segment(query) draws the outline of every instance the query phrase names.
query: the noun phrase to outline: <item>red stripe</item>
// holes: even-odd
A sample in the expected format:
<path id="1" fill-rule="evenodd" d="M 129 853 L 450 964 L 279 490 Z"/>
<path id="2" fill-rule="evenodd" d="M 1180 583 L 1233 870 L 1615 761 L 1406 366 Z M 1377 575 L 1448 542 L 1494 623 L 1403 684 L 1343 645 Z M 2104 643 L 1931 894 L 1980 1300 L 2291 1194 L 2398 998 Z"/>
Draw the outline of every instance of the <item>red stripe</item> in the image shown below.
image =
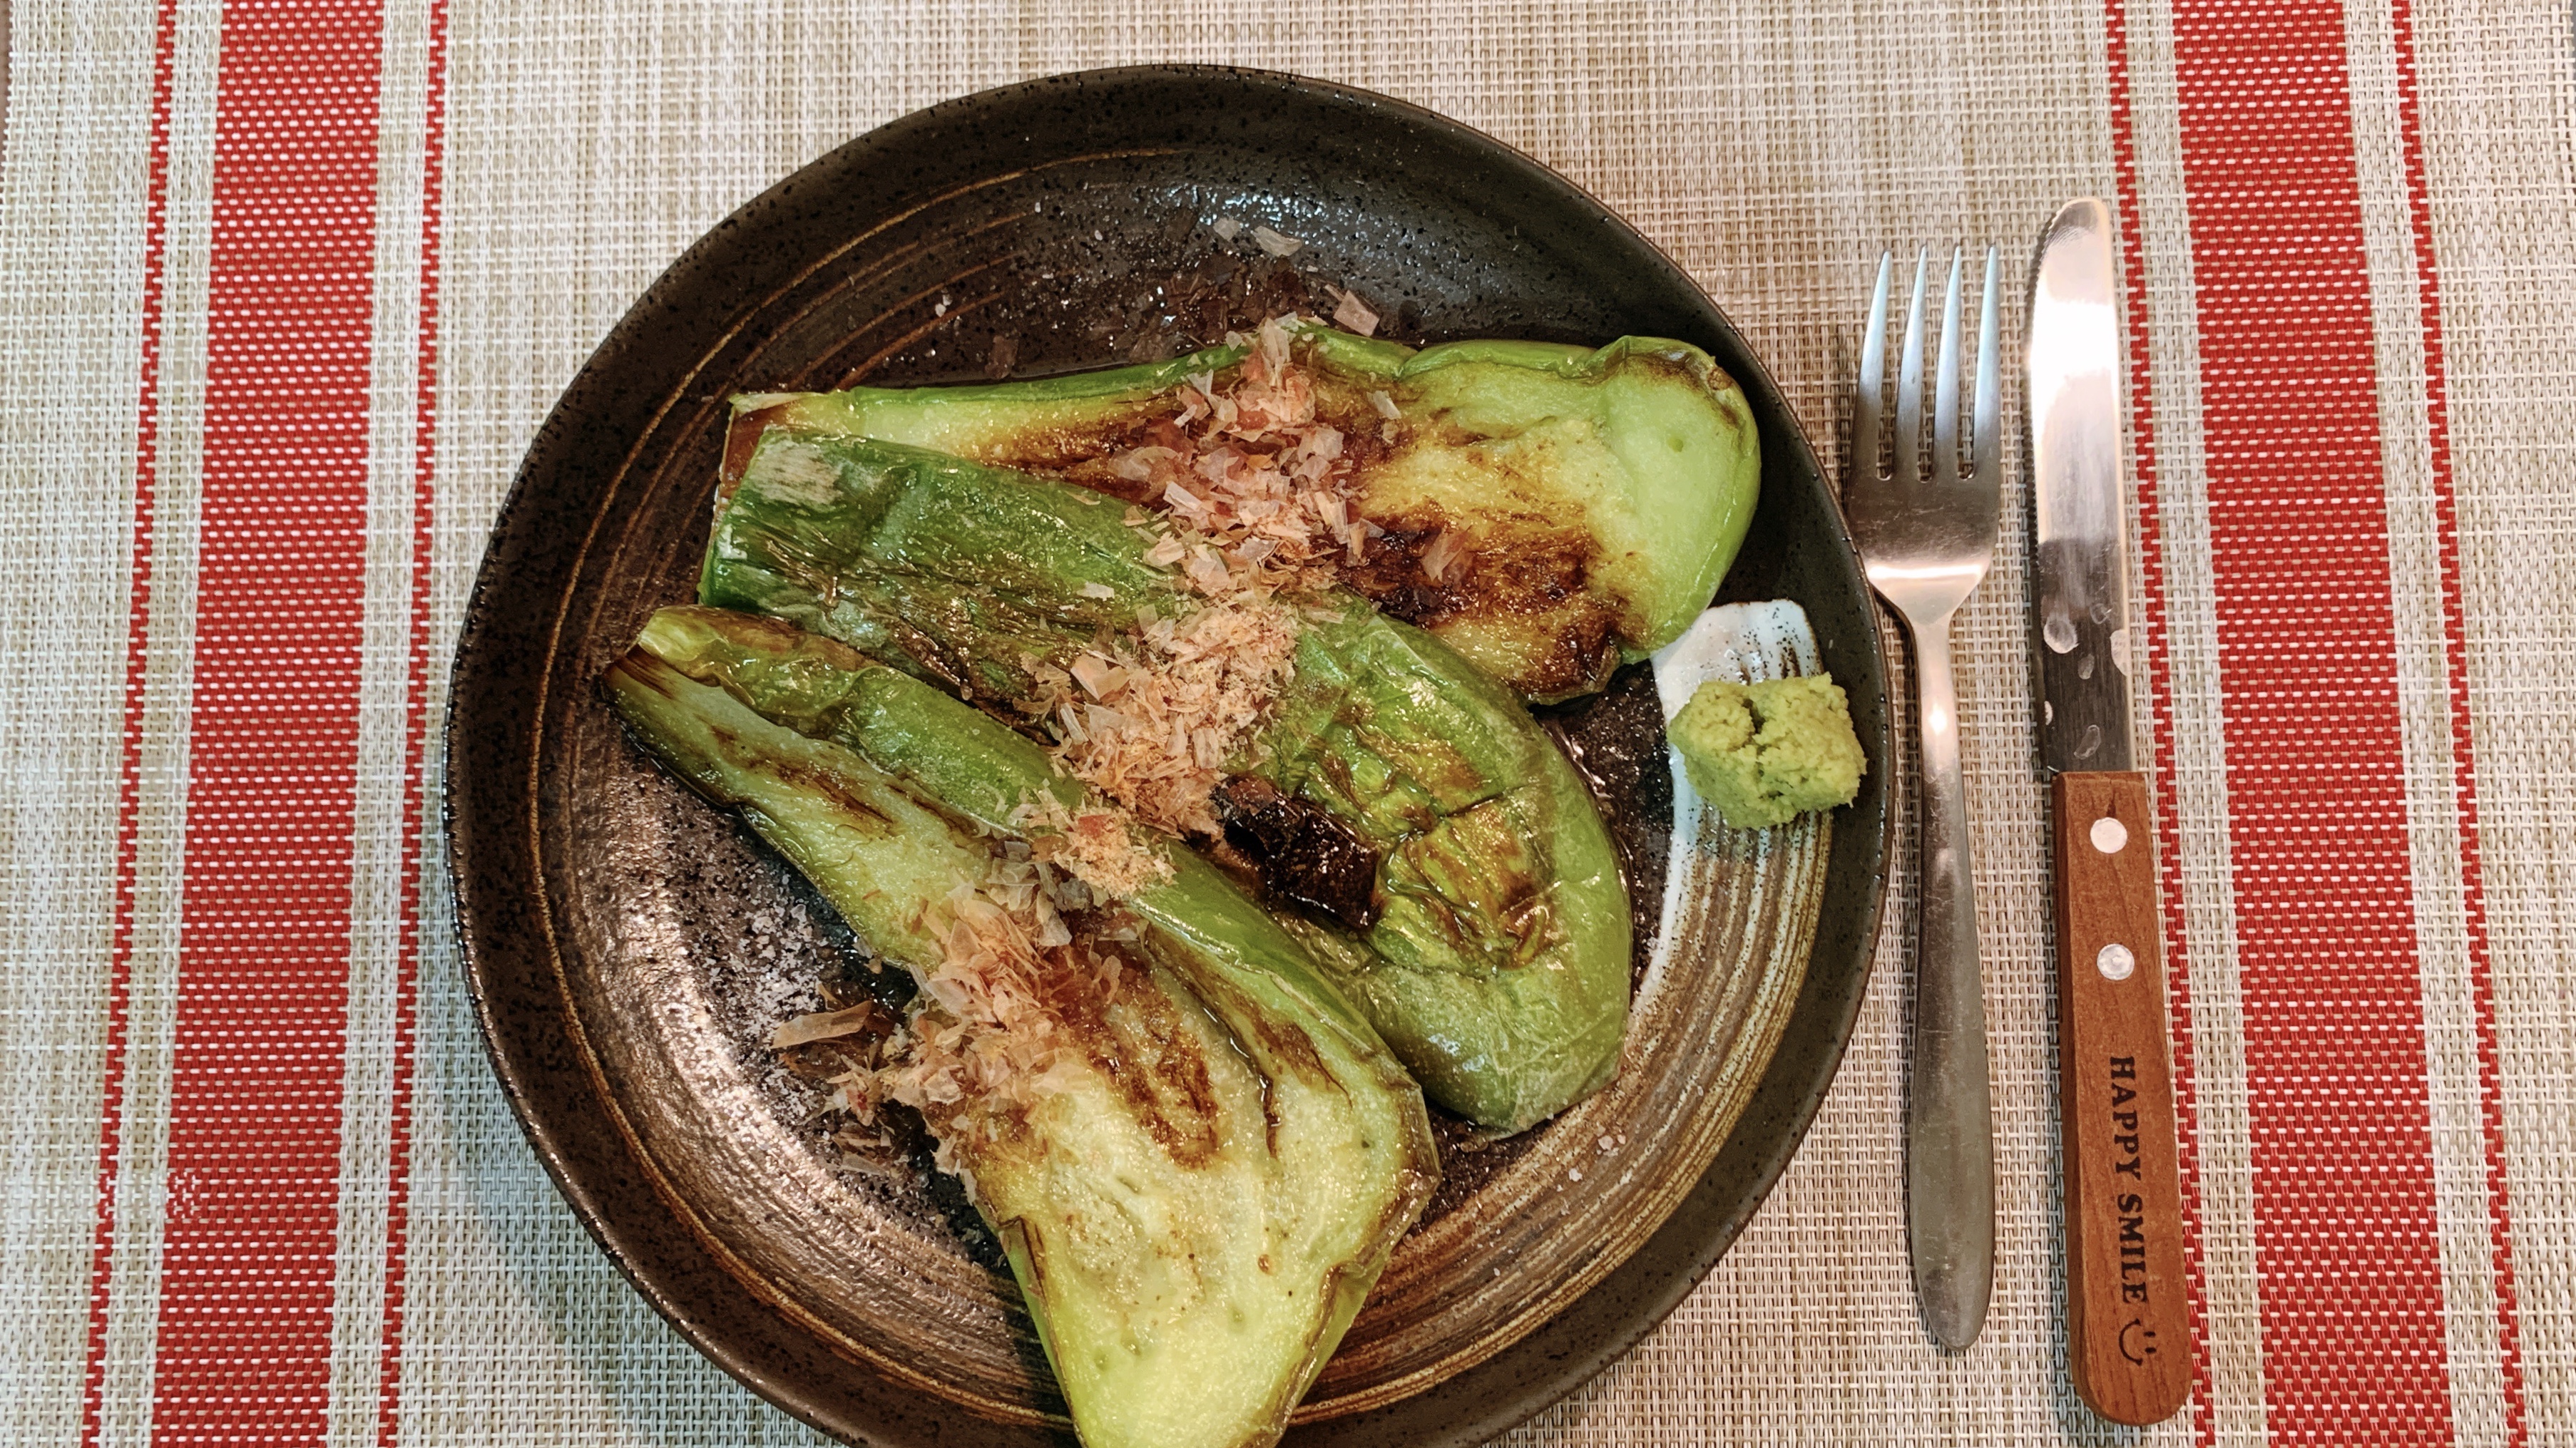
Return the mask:
<path id="1" fill-rule="evenodd" d="M 414 444 L 415 456 L 402 827 L 401 906 L 389 1136 L 385 1274 L 379 1372 L 379 1441 L 383 1448 L 396 1448 L 400 1426 L 400 1368 L 404 1320 L 408 1230 L 408 1201 L 420 927 L 420 885 L 424 830 L 424 767 L 430 663 L 430 591 L 435 503 L 435 430 L 445 59 L 448 14 L 444 0 L 431 0 L 428 19 Z"/>
<path id="2" fill-rule="evenodd" d="M 158 15 L 154 50 L 142 286 L 137 446 L 129 575 L 130 589 L 110 956 L 107 990 L 98 1186 L 93 1233 L 93 1261 L 84 1370 L 81 1444 L 90 1448 L 100 1437 L 117 1181 L 121 1155 L 133 940 L 143 716 L 145 707 L 157 490 L 159 381 L 163 319 L 169 125 L 177 12 L 174 0 L 163 0 Z"/>
<path id="3" fill-rule="evenodd" d="M 2207 1328 L 2202 1202 L 2189 962 L 2183 900 L 2170 631 L 2163 551 L 2144 249 L 2142 243 L 2124 0 L 2106 0 L 2105 23 L 2108 89 L 2123 258 L 2134 486 L 2139 519 L 2143 584 L 2142 609 L 2148 667 L 2164 950 L 2169 984 L 2169 1020 L 2178 1138 L 2178 1160 L 2193 1359 L 2193 1413 L 2195 1441 L 2206 1446 L 2217 1441 Z"/>
<path id="4" fill-rule="evenodd" d="M 2174 21 L 2182 146 L 2197 292 L 2209 497 L 2244 1032 L 2268 1430 L 2276 1442 L 2447 1442 L 2451 1424 L 2419 962 L 2410 866 L 2374 345 L 2340 5 L 2324 0 L 2245 6 L 2230 0 L 2180 0 Z"/>
<path id="5" fill-rule="evenodd" d="M 169 1151 L 171 1177 L 154 1393 L 155 1443 L 319 1441 L 326 1429 L 349 954 L 367 487 L 368 386 L 378 129 L 380 13 L 366 0 L 288 0 L 224 8 L 213 167 L 205 434 L 186 846 Z"/>
<path id="6" fill-rule="evenodd" d="M 2430 219 L 2411 10 L 2407 0 L 2392 0 L 2393 44 L 2424 357 L 2429 458 L 2437 522 L 2437 539 L 2465 935 L 2473 1009 L 2498 1327 L 2498 1351 L 2509 1443 L 2528 1441 L 2502 1117 L 2496 1015 L 2482 882 L 2478 804 L 2467 680 L 2466 648 L 2439 286 Z"/>

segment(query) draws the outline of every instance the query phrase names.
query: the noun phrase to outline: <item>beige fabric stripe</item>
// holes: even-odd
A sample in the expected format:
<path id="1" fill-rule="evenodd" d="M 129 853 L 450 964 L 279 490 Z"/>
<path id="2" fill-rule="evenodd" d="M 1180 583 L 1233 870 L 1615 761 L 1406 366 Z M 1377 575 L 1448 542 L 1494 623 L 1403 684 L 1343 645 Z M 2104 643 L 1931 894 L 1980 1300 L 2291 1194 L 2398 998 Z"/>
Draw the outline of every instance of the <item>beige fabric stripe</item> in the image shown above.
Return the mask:
<path id="1" fill-rule="evenodd" d="M 2394 15 L 2389 0 L 2347 0 L 2354 139 L 2377 342 L 2396 672 L 2406 771 L 2436 1195 L 2439 1213 L 2455 1438 L 2463 1446 L 2508 1442 L 2477 1050 L 2477 1004 L 2471 991 L 2445 643 L 2434 467 L 2428 423 L 2427 354 L 2403 145 Z"/>
<path id="2" fill-rule="evenodd" d="M 415 0 L 385 6 L 375 261 L 375 320 L 371 368 L 367 562 L 353 843 L 354 887 L 328 1435 L 333 1448 L 372 1448 L 378 1441 L 385 1293 L 396 1000 L 401 964 L 404 839 L 419 823 L 405 816 L 419 334 L 422 268 L 421 226 L 428 54 L 428 4 Z"/>
<path id="3" fill-rule="evenodd" d="M 186 781 L 187 697 L 196 555 L 193 525 L 204 373 L 205 239 L 209 223 L 215 6 L 181 6 L 173 47 L 152 587 L 141 743 L 121 1161 L 116 1186 L 99 1427 L 102 1445 L 145 1441 L 159 1284 L 159 1233 L 168 1190 L 164 1168 Z M 78 263 L 122 289 L 105 295 L 76 283 L 30 297 L 55 328 L 98 327 L 124 339 L 122 363 L 69 373 L 109 379 L 88 400 L 111 431 L 71 427 L 46 442 L 83 451 L 56 470 L 53 495 L 98 505 L 114 551 L 40 566 L 35 575 L 99 597 L 37 596 L 46 614 L 24 637 L 53 640 L 54 659 L 10 671 L 0 687 L 15 693 L 32 682 L 75 678 L 105 693 L 97 710 L 39 698 L 11 699 L 4 716 L 75 736 L 87 722 L 110 741 L 102 778 L 69 769 L 10 769 L 11 779 L 80 813 L 47 829 L 10 828 L 10 838 L 53 874 L 33 917 L 56 929 L 96 930 L 96 947 L 63 962 L 71 977 L 39 980 L 51 998 L 82 1003 L 79 1027 L 65 1034 L 97 1041 L 104 1031 L 117 805 L 115 738 L 123 723 L 135 457 L 136 364 L 155 19 L 149 7 L 116 26 L 101 26 L 87 10 L 23 12 L 17 43 L 117 66 L 116 92 L 88 96 L 67 111 L 130 117 L 135 132 L 88 153 L 51 158 L 73 176 L 93 158 L 133 187 L 127 210 L 74 233 Z M 62 1120 L 89 1136 L 92 1166 L 81 1179 L 76 1237 L 82 1290 L 62 1323 L 65 1343 L 43 1339 L 48 1364 L 28 1402 L 45 1403 L 57 1388 L 77 1399 L 84 1371 L 101 1066 L 94 1046 L 63 1089 L 86 1094 L 88 1106 Z M 94 830 L 109 853 L 96 873 L 50 852 Z M 54 894 L 71 881 L 101 892 L 96 911 L 87 915 Z M 58 369 L 15 395 L 61 398 Z M 11 177 L 23 176 L 35 157 L 13 152 Z"/>
<path id="4" fill-rule="evenodd" d="M 125 1167 L 119 1181 L 99 1440 L 102 1447 L 148 1442 L 159 1308 L 162 1227 L 171 1190 L 166 1155 L 178 985 L 191 675 L 195 636 L 196 535 L 205 390 L 208 275 L 219 5 L 193 2 L 179 7 L 173 41 L 169 131 L 168 216 L 164 253 L 163 331 L 149 684 L 145 713 L 124 1127 Z"/>
<path id="5" fill-rule="evenodd" d="M 2236 975 L 2236 898 L 2228 853 L 2226 738 L 2213 639 L 2218 636 L 2200 400 L 2200 347 L 2172 43 L 2172 4 L 2143 0 L 2129 9 L 2130 119 L 2138 164 L 2138 229 L 2146 258 L 2146 321 L 2156 448 L 2156 513 L 2161 541 L 2174 759 L 2177 853 L 2161 856 L 2155 867 L 2178 877 L 2192 1012 L 2192 1086 L 2200 1161 L 2200 1285 L 2210 1427 L 2219 1443 L 2259 1443 L 2263 1436 L 2262 1339 L 2254 1248 L 2254 1171 L 2244 1079 L 2244 1002 Z"/>
<path id="6" fill-rule="evenodd" d="M 139 306 L 153 31 L 149 9 L 96 16 L 71 5 L 23 5 L 14 16 L 16 53 L 5 169 L 0 169 L 0 365 L 11 401 L 0 421 L 13 474 L 43 480 L 57 505 L 0 512 L 0 535 L 23 583 L 0 594 L 0 821 L 0 1073 L 13 1087 L 0 1102 L 0 1132 L 15 1158 L 0 1216 L 0 1332 L 0 1436 L 16 1442 L 76 1441 L 89 1310 L 123 718 L 140 339 Z M 94 387 L 63 387 L 64 378 L 97 379 Z"/>
<path id="7" fill-rule="evenodd" d="M 2567 989 L 2568 940 L 2576 938 L 2576 776 L 2576 724 L 2565 652 L 2576 627 L 2576 482 L 2576 321 L 2566 302 L 2576 284 L 2576 235 L 2566 220 L 2576 197 L 2576 81 L 2570 77 L 2568 13 L 2561 7 L 2445 0 L 2414 5 L 2429 199 L 2440 270 L 2472 704 L 2517 1276 L 2530 1443 L 2576 1440 L 2576 1223 L 2566 1205 L 2576 1194 L 2576 1002 Z"/>
<path id="8" fill-rule="evenodd" d="M 2263 1441 L 2264 1408 L 2250 1139 L 2229 843 L 2222 702 L 2219 686 L 2197 324 L 2168 0 L 2141 0 L 2129 10 L 2132 121 L 2141 215 L 2126 220 L 2139 229 L 2145 262 L 2159 533 L 2162 547 L 2178 851 L 2157 863 L 2179 879 L 2191 1005 L 2208 1419 L 2216 1441 L 2231 1444 Z"/>

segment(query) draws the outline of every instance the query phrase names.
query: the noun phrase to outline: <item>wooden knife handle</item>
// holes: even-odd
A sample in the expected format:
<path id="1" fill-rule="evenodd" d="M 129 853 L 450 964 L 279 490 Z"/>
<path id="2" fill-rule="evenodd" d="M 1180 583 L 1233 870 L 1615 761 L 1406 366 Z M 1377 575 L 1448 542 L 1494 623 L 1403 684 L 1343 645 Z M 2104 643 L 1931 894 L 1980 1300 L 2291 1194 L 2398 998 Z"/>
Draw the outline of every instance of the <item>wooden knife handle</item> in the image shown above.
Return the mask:
<path id="1" fill-rule="evenodd" d="M 2056 776 L 2052 791 L 2059 1026 L 2059 1095 L 2066 1214 L 2069 1356 L 2075 1386 L 2089 1407 L 2110 1421 L 2139 1425 L 2159 1422 L 2179 1410 L 2190 1390 L 2193 1358 L 2185 1281 L 2168 1017 L 2148 796 L 2142 773 L 2072 772 Z"/>

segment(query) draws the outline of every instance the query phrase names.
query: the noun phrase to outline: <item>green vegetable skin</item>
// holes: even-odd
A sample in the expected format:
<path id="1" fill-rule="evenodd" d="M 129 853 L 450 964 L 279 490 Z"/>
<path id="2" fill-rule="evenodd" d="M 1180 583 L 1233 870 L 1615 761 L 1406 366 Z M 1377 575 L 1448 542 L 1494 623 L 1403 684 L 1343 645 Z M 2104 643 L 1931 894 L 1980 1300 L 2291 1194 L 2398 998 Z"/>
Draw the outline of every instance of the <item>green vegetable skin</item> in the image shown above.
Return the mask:
<path id="1" fill-rule="evenodd" d="M 974 1176 L 977 1205 L 1001 1239 L 1088 1448 L 1231 1448 L 1272 1443 L 1436 1184 L 1436 1154 L 1419 1093 L 1364 1022 L 1317 976 L 1305 952 L 1223 877 L 1183 849 L 1162 847 L 1174 874 L 1128 902 L 1148 926 L 1142 949 L 1159 996 L 1109 1012 L 1090 1072 L 1029 1109 L 1034 1130 L 991 1143 L 969 1133 L 948 1144 Z M 774 621 L 687 607 L 661 610 L 603 683 L 639 741 L 706 797 L 740 810 L 883 953 L 920 968 L 941 958 L 924 914 L 989 860 L 983 832 L 1027 833 L 1010 815 L 1039 792 L 1074 805 L 1081 795 L 1030 742 L 910 678 Z M 1098 1063 L 1103 1056 L 1151 1078 L 1142 1100 Z"/>
<path id="2" fill-rule="evenodd" d="M 1354 437 L 1355 513 L 1416 540 L 1451 528 L 1471 546 L 1467 565 L 1431 581 L 1401 555 L 1354 571 L 1353 583 L 1534 701 L 1549 702 L 1598 689 L 1617 665 L 1671 643 L 1706 606 L 1740 546 L 1757 500 L 1761 448 L 1744 394 L 1703 350 L 1669 339 L 1627 337 L 1596 350 L 1524 341 L 1462 341 L 1416 350 L 1311 325 L 1296 328 L 1296 357 L 1316 383 L 1319 415 Z M 1225 370 L 1245 358 L 1240 347 L 1213 349 L 1165 363 L 993 385 L 741 397 L 729 455 L 738 467 L 766 430 L 874 438 L 1117 488 L 1081 463 L 1142 440 L 1146 425 L 1177 412 L 1176 389 L 1192 374 Z M 1393 444 L 1380 446 L 1379 392 L 1397 407 Z"/>
<path id="3" fill-rule="evenodd" d="M 1293 683 L 1234 770 L 1261 776 L 1340 819 L 1386 855 L 1378 880 L 1385 912 L 1363 936 L 1288 916 L 1438 1103 L 1492 1129 L 1519 1130 L 1584 1097 L 1615 1071 L 1625 1025 L 1630 949 L 1628 905 L 1609 838 L 1572 768 L 1512 696 L 1436 639 L 1340 594 L 1299 637 Z M 895 444 L 771 429 L 749 459 L 712 539 L 701 583 L 702 603 L 778 616 L 973 696 L 1025 700 L 1036 689 L 1023 658 L 1065 661 L 1100 629 L 1130 627 L 1140 606 L 1177 618 L 1194 605 L 1177 578 L 1142 561 L 1149 541 L 1121 523 L 1122 507 L 1082 489 Z"/>

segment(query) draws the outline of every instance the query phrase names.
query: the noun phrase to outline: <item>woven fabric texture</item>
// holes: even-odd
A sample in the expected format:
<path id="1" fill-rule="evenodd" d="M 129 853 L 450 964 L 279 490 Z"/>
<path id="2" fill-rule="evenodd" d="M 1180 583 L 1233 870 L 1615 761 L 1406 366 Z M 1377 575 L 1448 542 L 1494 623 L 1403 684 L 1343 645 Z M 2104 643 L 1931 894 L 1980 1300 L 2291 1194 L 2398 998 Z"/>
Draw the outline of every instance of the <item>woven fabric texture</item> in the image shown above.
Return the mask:
<path id="1" fill-rule="evenodd" d="M 15 1087 L 0 1105 L 0 1441 L 732 1445 L 819 1441 L 692 1350 L 616 1275 L 537 1166 L 483 1057 L 455 953 L 437 823 L 445 668 L 490 525 L 538 422 L 631 300 L 699 234 L 806 160 L 913 109 L 1008 81 L 1116 63 L 1210 61 L 1305 73 L 1386 92 L 1489 131 L 1587 187 L 1685 266 L 1749 336 L 1837 469 L 1867 288 L 1882 248 L 1995 241 L 2007 259 L 2006 356 L 2017 356 L 2029 242 L 2061 200 L 2098 193 L 2124 211 L 2144 722 L 2175 980 L 2199 1353 L 2193 1405 L 2153 1430 L 2114 1430 L 2076 1400 L 2066 1369 L 2043 788 L 2032 771 L 2022 462 L 2009 447 L 2002 548 L 1955 633 L 1997 1103 L 2000 1262 L 1983 1340 L 1945 1356 L 1920 1329 L 1906 1271 L 1899 1106 L 1912 836 L 1900 835 L 1875 977 L 1842 1070 L 1798 1157 L 1727 1258 L 1645 1344 L 1503 1441 L 1539 1444 L 2576 1442 L 2576 996 L 2562 967 L 2576 927 L 2576 428 L 2576 86 L 2568 9 L 2498 0 L 2047 0 L 2027 5 L 1341 0 L 1271 13 L 1206 2 L 416 0 L 86 5 L 16 0 L 0 153 L 0 489 L 0 1070 Z M 301 1256 L 244 1265 L 227 1234 L 293 1217 Z M 204 1309 L 227 1292 L 277 1304 L 255 1332 Z"/>

